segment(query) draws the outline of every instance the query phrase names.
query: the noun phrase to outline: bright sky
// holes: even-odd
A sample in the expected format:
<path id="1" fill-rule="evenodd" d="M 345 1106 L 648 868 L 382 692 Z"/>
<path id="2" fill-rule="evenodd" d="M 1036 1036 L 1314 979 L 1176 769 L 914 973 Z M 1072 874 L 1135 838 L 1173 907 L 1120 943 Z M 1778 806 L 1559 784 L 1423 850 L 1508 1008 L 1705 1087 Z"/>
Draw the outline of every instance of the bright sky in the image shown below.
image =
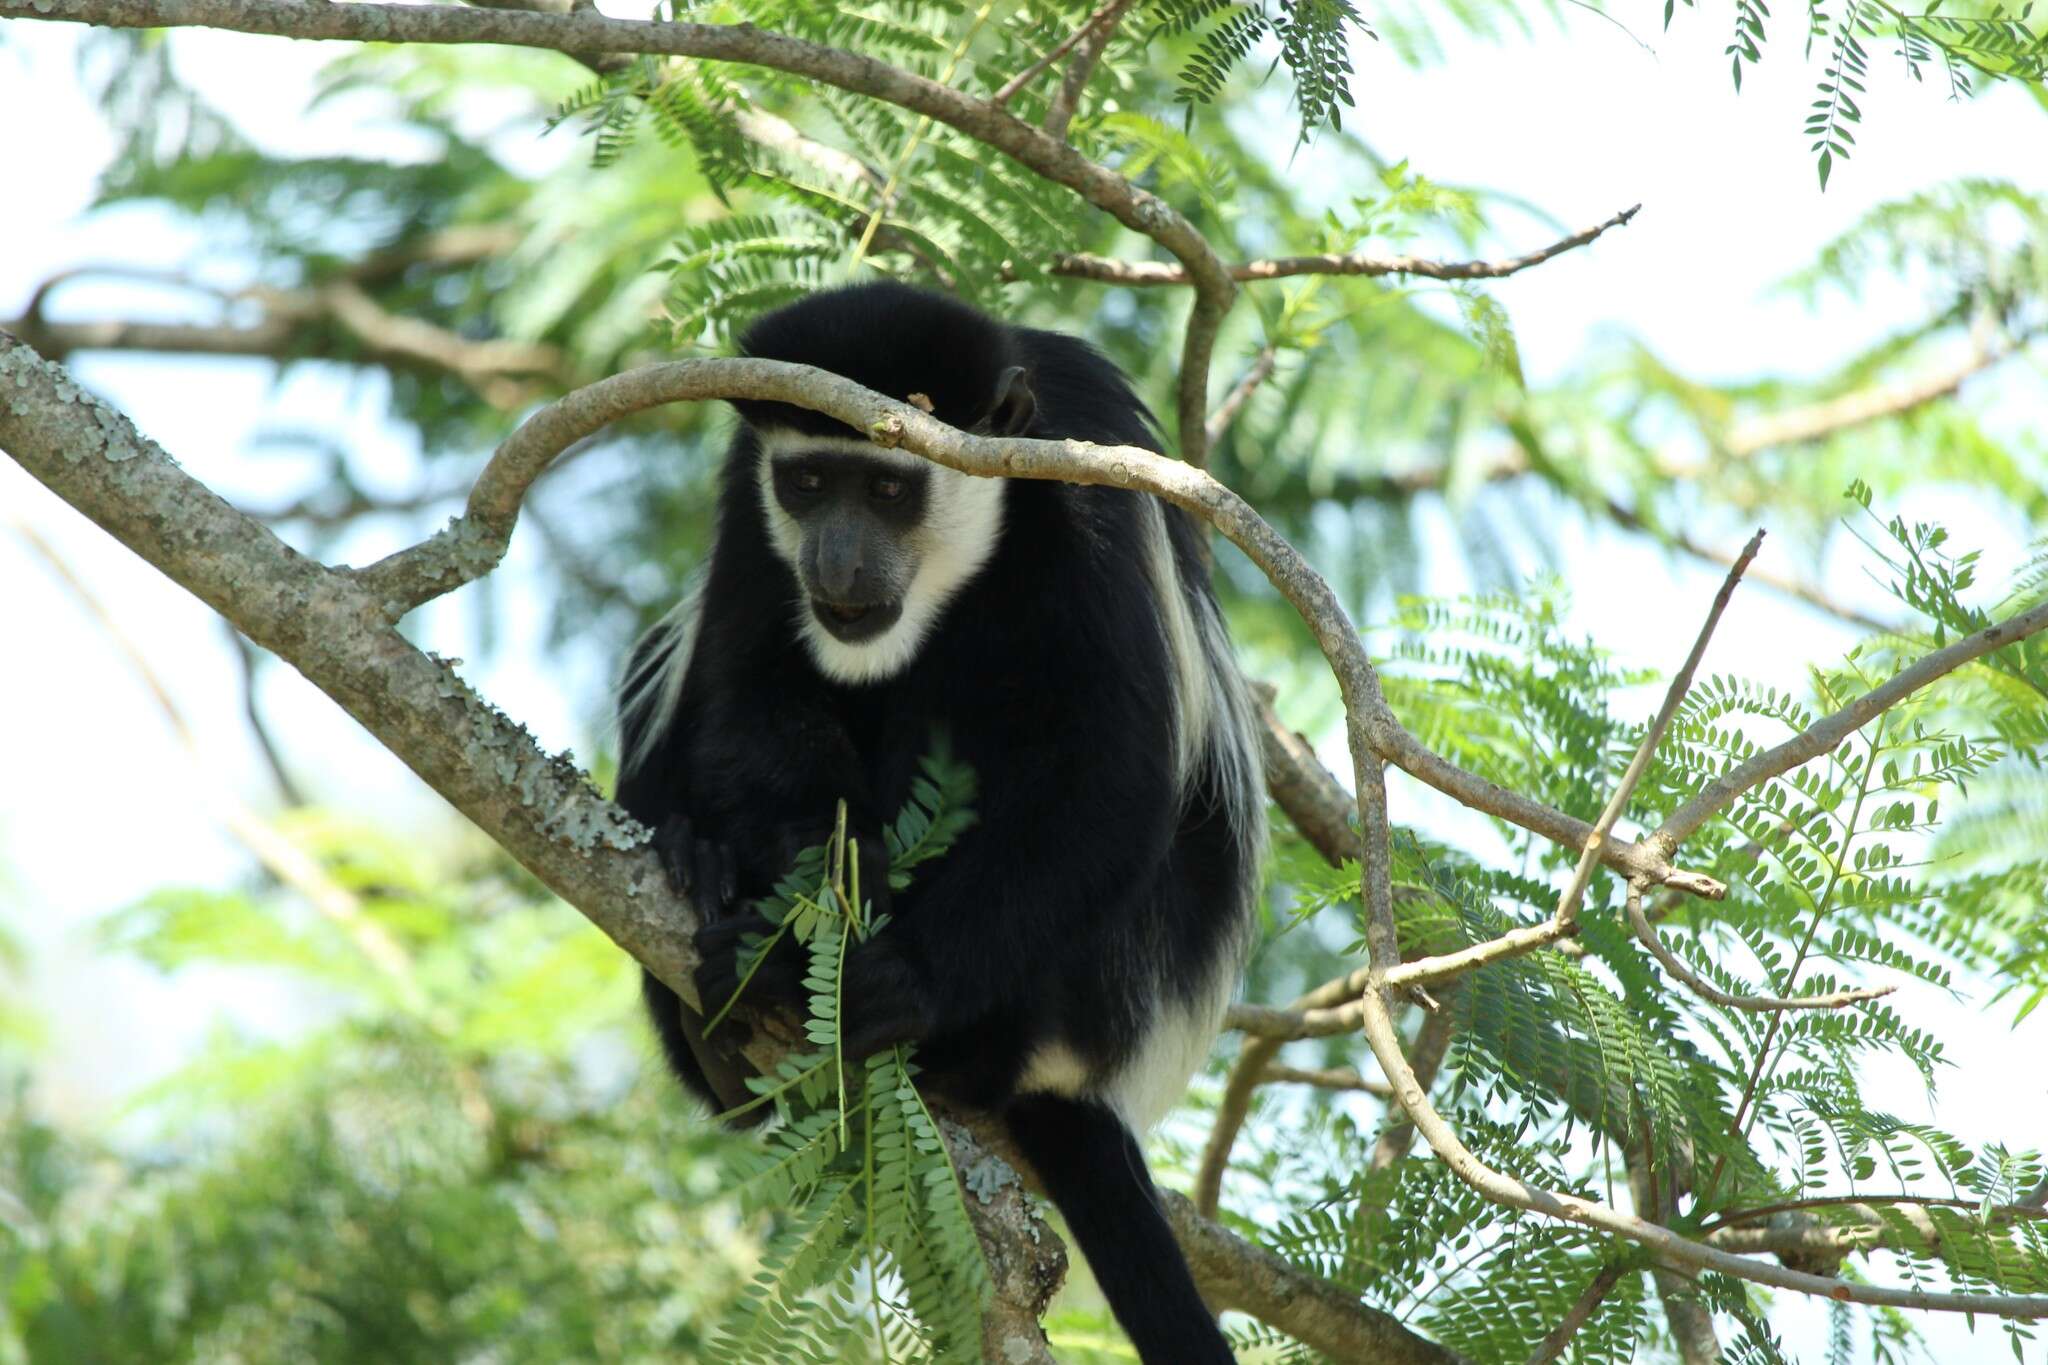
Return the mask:
<path id="1" fill-rule="evenodd" d="M 1909 283 L 1812 309 L 1766 289 L 1871 206 L 1961 175 L 1999 176 L 2048 190 L 2048 122 L 2025 94 L 2007 89 L 1958 107 L 1877 59 L 1857 154 L 1821 196 L 1800 127 L 1812 91 L 1789 13 L 1738 99 L 1728 85 L 1722 16 L 1680 9 L 1672 35 L 1641 28 L 1656 56 L 1604 21 L 1571 9 L 1563 30 L 1496 46 L 1456 41 L 1446 68 L 1418 75 L 1364 43 L 1349 126 L 1434 179 L 1519 193 L 1572 229 L 1641 201 L 1633 226 L 1500 286 L 1532 383 L 1568 368 L 1604 329 L 1636 333 L 1681 368 L 1709 377 L 1816 370 L 1918 312 Z M 36 951 L 31 995 L 54 1023 L 43 1100 L 59 1112 L 88 1115 L 177 1061 L 225 1017 L 268 1028 L 291 1018 L 298 1003 L 239 975 L 175 981 L 93 954 L 88 929 L 105 912 L 165 883 L 223 884 L 247 866 L 190 797 L 196 772 L 105 635 L 4 526 L 19 516 L 50 541 L 114 614 L 187 713 L 216 779 L 261 802 L 269 792 L 241 717 L 237 666 L 211 613 L 0 461 L 0 714 L 8 723 L 0 792 L 0 914 Z M 86 262 L 175 265 L 196 245 L 192 233 L 143 208 L 80 219 L 111 145 L 74 75 L 78 29 L 13 22 L 0 29 L 0 128 L 39 130 L 0 144 L 0 178 L 12 191 L 0 232 L 0 317 L 17 313 L 37 281 Z M 264 506 L 294 487 L 303 467 L 252 442 L 262 428 L 318 425 L 401 488 L 418 454 L 411 439 L 382 420 L 379 380 L 308 366 L 279 386 L 259 361 L 79 356 L 75 371 L 229 499 Z M 1560 536 L 1565 577 L 1580 584 L 1574 623 L 1635 662 L 1669 670 L 1684 654 L 1719 575 L 1598 531 Z M 171 39 L 185 75 L 277 150 L 407 150 L 345 106 L 302 117 L 310 73 L 330 48 L 233 35 L 180 33 Z M 270 672 L 262 700 L 292 762 L 335 807 L 397 825 L 455 821 L 439 801 L 297 676 Z M 496 661 L 469 673 L 486 693 L 555 747 L 593 748 L 576 726 L 611 661 L 545 656 L 528 623 L 511 614 Z M 1830 620 L 1750 588 L 1722 624 L 1705 667 L 1800 688 L 1806 663 L 1836 657 L 1851 638 Z M 1943 1078 L 1939 1121 L 1968 1137 L 2037 1146 L 2048 1127 L 2048 1073 L 1967 1064 Z M 2048 1052 L 2048 1009 L 2013 1031 L 2008 1014 L 1908 984 L 1897 999 L 1907 1017 L 1951 1040 L 1952 1055 L 1991 1059 Z M 1997 564 L 2014 562 L 2021 533 L 2004 509 L 1936 498 L 1913 513 L 1943 519 Z M 112 283 L 63 294 L 60 316 L 182 316 L 176 295 Z M 1996 412 L 2040 411 L 2042 375 L 2017 369 L 1970 390 Z M 2010 1359 L 2002 1333 L 1944 1322 L 1935 1338 L 1947 1362 Z M 444 604 L 421 621 L 422 643 L 460 657 L 472 646 L 459 604 Z M 1853 554 L 1830 554 L 1820 572 L 1837 597 L 1882 608 Z M 1878 1102 L 1909 1118 L 1928 1112 L 1917 1080 L 1904 1067 L 1871 1080 Z M 1394 818 L 1459 829 L 1447 803 L 1398 781 Z M 1556 236 L 1549 224 L 1508 219 L 1503 250 L 1524 250 Z M 1786 1316 L 1793 1345 L 1821 1342 L 1824 1316 L 1809 1307 Z M 1767 567 L 1797 570 L 1782 536 L 1764 551 Z M 1437 523 L 1438 565 L 1458 561 L 1450 527 Z M 565 139 L 529 150 L 538 162 L 577 150 Z M 356 563 L 394 547 L 364 539 L 348 551 Z M 516 545 L 508 576 L 531 572 Z M 1434 590 L 1466 586 L 1446 570 Z"/>

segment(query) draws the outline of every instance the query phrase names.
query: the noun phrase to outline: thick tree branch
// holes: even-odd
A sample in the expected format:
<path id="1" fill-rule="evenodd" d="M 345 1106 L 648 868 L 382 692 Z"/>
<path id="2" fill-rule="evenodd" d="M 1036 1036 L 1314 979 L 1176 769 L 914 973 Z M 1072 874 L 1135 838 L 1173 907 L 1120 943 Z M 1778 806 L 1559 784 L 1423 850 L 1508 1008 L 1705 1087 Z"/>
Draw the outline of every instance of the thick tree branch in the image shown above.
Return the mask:
<path id="1" fill-rule="evenodd" d="M 418 650 L 385 624 L 379 606 L 350 576 L 307 559 L 198 483 L 129 423 L 19 341 L 0 332 L 0 446 L 38 480 L 235 624 L 247 637 L 291 662 L 442 795 L 624 948 L 679 991 L 692 992 L 693 954 L 657 860 L 643 848 L 648 832 L 606 802 L 568 761 L 545 754 L 519 729 L 472 692 L 449 665 Z M 596 857 L 605 848 L 633 856 Z"/>
<path id="2" fill-rule="evenodd" d="M 1277 1255 L 1254 1246 L 1201 1215 L 1186 1197 L 1165 1191 L 1161 1201 L 1204 1298 L 1214 1309 L 1240 1311 L 1282 1328 L 1304 1344 L 1345 1365 L 1464 1365 L 1464 1357 L 1414 1334 L 1391 1315 L 1362 1304 L 1355 1294 L 1300 1270 Z"/>
<path id="3" fill-rule="evenodd" d="M 63 371 L 8 335 L 0 335 L 0 447 L 51 490 L 308 677 L 445 798 L 619 945 L 694 1004 L 694 915 L 674 896 L 640 825 L 601 797 L 568 759 L 542 752 L 528 734 L 475 695 L 448 664 L 414 649 L 351 576 L 307 560 L 196 482 L 122 416 L 81 390 Z M 1021 1212 L 1023 1203 L 967 1200 L 1003 1286 L 1039 1285 L 1050 1273 L 1036 1269 L 1057 1245 Z M 989 1313 L 992 1330 L 1002 1327 L 1007 1359 L 1052 1365 L 1036 1327 L 1037 1301 L 996 1304 Z M 981 1160 L 986 1152 L 963 1134 L 949 1136 L 958 1163 Z M 775 1042 L 763 1030 L 764 1057 L 771 1060 Z M 285 850 L 265 845 L 266 861 Z"/>
<path id="4" fill-rule="evenodd" d="M 1359 842 L 1351 823 L 1355 815 L 1355 799 L 1323 766 L 1304 737 L 1286 727 L 1273 709 L 1274 692 L 1270 685 L 1259 683 L 1253 685 L 1258 702 L 1263 765 L 1269 794 L 1328 863 L 1334 867 L 1359 856 Z"/>

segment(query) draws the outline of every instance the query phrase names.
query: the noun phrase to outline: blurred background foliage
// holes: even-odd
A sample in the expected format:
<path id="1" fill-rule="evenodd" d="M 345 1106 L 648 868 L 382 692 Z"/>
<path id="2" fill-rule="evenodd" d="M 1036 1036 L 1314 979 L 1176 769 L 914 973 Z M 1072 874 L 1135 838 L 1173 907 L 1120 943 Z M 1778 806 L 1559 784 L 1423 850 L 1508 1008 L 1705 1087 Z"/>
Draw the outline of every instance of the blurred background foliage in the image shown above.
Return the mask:
<path id="1" fill-rule="evenodd" d="M 631 1020 L 631 972 L 613 948 L 489 847 L 433 848 L 291 796 L 269 821 L 311 867 L 266 866 L 232 887 L 166 887 L 109 919 L 100 946 L 219 990 L 245 972 L 288 981 L 310 1016 L 286 1038 L 225 1034 L 94 1135 L 57 1126 L 31 1104 L 37 1020 L 0 998 L 0 1360 L 694 1360 L 774 1231 L 724 1197 L 735 1149 L 668 1092 Z M 537 403 L 631 365 L 720 345 L 751 310 L 873 270 L 951 287 L 1031 323 L 1085 332 L 1170 413 L 1184 291 L 1105 288 L 1052 270 L 1062 253 L 1145 254 L 1123 230 L 949 131 L 784 77 L 690 64 L 623 63 L 600 74 L 551 53 L 451 48 L 342 50 L 316 94 L 414 139 L 414 158 L 274 155 L 183 83 L 160 35 L 94 35 L 81 65 L 119 139 L 97 206 L 149 205 L 203 228 L 203 250 L 149 286 L 183 302 L 180 322 L 72 319 L 57 277 L 7 327 L 48 353 L 240 354 L 382 374 L 389 419 L 419 433 L 417 481 L 397 494 L 325 430 L 272 429 L 263 444 L 306 461 L 302 488 L 260 512 L 299 549 L 330 557 L 365 527 L 414 538 L 455 510 L 481 457 Z M 2045 411 L 2036 342 L 2048 322 L 2048 198 L 1980 178 L 1884 204 L 1783 285 L 1817 299 L 1907 280 L 1924 310 L 1826 370 L 1724 381 L 1684 374 L 1639 339 L 1611 335 L 1540 386 L 1524 376 L 1511 317 L 1483 283 L 1311 275 L 1250 288 L 1221 336 L 1212 398 L 1267 367 L 1211 464 L 1301 548 L 1375 632 L 1397 710 L 1423 741 L 1504 785 L 1590 819 L 1639 735 L 1628 690 L 1651 681 L 1560 626 L 1561 593 L 1522 574 L 1597 525 L 1712 564 L 1764 514 L 1811 567 L 1848 539 L 1895 592 L 1895 615 L 1837 603 L 1812 573 L 1768 585 L 1872 635 L 1857 659 L 1821 666 L 1798 699 L 1725 678 L 1704 682 L 1638 800 L 1638 816 L 1662 814 L 1757 743 L 1921 650 L 2039 596 L 2041 575 L 1987 585 L 1905 510 L 1934 488 L 1982 501 L 2038 537 L 2048 516 L 2041 428 L 1949 400 L 1979 373 L 2026 374 L 2019 402 Z M 1942 1048 L 1882 1007 L 1771 1029 L 1673 994 L 1618 925 L 1621 888 L 1602 873 L 1587 900 L 1586 960 L 1531 956 L 1455 991 L 1445 1107 L 1481 1155 L 1518 1174 L 1605 1198 L 1619 1149 L 1673 1172 L 1713 1158 L 1720 1205 L 1768 1202 L 1882 1160 L 1988 1204 L 2024 1195 L 2039 1162 L 1872 1113 L 1854 1089 L 1860 1058 L 1884 1050 L 1934 1074 Z M 1731 907 L 1679 906 L 1665 922 L 1696 970 L 1798 992 L 1872 965 L 2034 1006 L 2048 990 L 2044 665 L 2038 650 L 1964 675 L 1833 761 L 1773 785 L 1687 845 L 1688 862 L 1736 885 Z M 1071 128 L 1076 143 L 1171 201 L 1232 257 L 1361 250 L 1451 258 L 1515 254 L 1535 206 L 1389 158 L 1341 118 L 1348 67 L 1324 30 L 1427 66 L 1453 30 L 1514 39 L 1557 18 L 1549 4 L 1338 4 L 1144 6 L 1123 26 Z M 1520 1360 L 1613 1249 L 1485 1207 L 1422 1156 L 1374 1164 L 1380 1125 L 1335 1091 L 1265 1092 L 1225 1189 L 1235 1225 L 1481 1360 Z M 628 421 L 574 451 L 538 486 L 522 521 L 548 592 L 513 600 L 487 579 L 468 604 L 484 651 L 507 613 L 543 618 L 556 648 L 616 658 L 704 557 L 725 415 L 677 406 Z M 865 51 L 986 93 L 1074 29 L 1090 5 L 703 6 Z M 1410 943 L 1452 947 L 1543 911 L 1563 854 L 1503 829 L 1481 853 L 1419 831 L 1406 841 L 1400 886 Z M 1266 930 L 1245 997 L 1277 1003 L 1357 961 L 1356 870 L 1331 869 L 1280 828 Z M 1218 576 L 1245 660 L 1303 729 L 1327 730 L 1335 692 L 1295 615 L 1231 553 Z M 2026 1223 L 1958 1230 L 1916 1263 L 1932 1282 L 2043 1293 L 2048 1258 Z M 2039 78 L 2038 23 L 1954 7 L 1965 78 Z M 1635 1274 L 1574 1343 L 1577 1360 L 1678 1351 Z M 1739 1354 L 1776 1358 L 1761 1298 L 1713 1281 L 1699 1290 Z M 1063 1359 L 1119 1359 L 1118 1339 L 1083 1287 L 1050 1323 Z M 1897 1315 L 1845 1312 L 1836 1359 L 1891 1358 L 1912 1336 Z M 1220 1068 L 1157 1141 L 1172 1184 L 1197 1160 Z M 1730 1139 L 1726 1113 L 1749 1068 L 1776 1076 L 1753 1141 Z M 1888 6 L 1808 15 L 1825 41 L 1868 36 Z M 1449 555 L 1477 594 L 1460 604 L 1412 601 Z M 1355 1038 L 1298 1044 L 1300 1065 L 1355 1065 Z M 1042 117 L 1049 80 L 1017 96 L 1020 117 Z M 1935 829 L 1941 796 L 1967 785 L 1971 800 Z M 1799 973 L 1822 918 L 1824 973 Z M 0 936 L 0 982 L 28 968 Z M 606 696 L 577 699 L 601 734 Z M 1293 1353 L 1251 1328 L 1247 1351 Z M 582 136 L 573 157 L 526 153 Z"/>

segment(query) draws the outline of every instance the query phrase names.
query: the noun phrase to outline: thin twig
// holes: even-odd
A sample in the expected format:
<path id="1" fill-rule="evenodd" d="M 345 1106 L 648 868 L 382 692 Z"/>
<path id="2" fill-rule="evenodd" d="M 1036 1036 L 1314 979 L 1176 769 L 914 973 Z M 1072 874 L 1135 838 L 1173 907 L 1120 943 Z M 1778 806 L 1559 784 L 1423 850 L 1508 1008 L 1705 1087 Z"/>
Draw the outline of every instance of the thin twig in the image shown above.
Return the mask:
<path id="1" fill-rule="evenodd" d="M 1089 22 L 1041 126 L 1051 135 L 1065 141 L 1069 126 L 1085 90 L 1124 13 L 1131 8 L 1136 0 L 1111 0 Z"/>
<path id="2" fill-rule="evenodd" d="M 1047 53 L 1014 76 L 988 98 L 992 105 L 1003 106 L 1032 81 L 1076 46 L 1082 39 L 1115 10 L 1125 7 L 1126 0 L 1112 0 L 1099 8 L 1078 28 Z"/>
<path id="3" fill-rule="evenodd" d="M 1636 936 L 1666 970 L 1701 997 L 1720 1006 L 1754 1012 L 1765 1012 L 1808 1009 L 1831 1010 L 1889 995 L 1896 990 L 1895 986 L 1853 989 L 1803 997 L 1777 997 L 1728 994 L 1699 976 L 1666 946 L 1644 913 L 1641 886 L 1632 880 L 1627 895 L 1627 911 Z"/>
<path id="4" fill-rule="evenodd" d="M 1226 267 L 1231 278 L 1241 283 L 1304 275 L 1327 275 L 1372 277 L 1398 275 L 1449 281 L 1504 278 L 1542 264 L 1555 257 L 1588 244 L 1615 227 L 1626 225 L 1642 208 L 1636 205 L 1534 252 L 1511 258 L 1492 260 L 1443 261 L 1407 255 L 1389 256 L 1360 252 L 1304 255 L 1243 261 Z M 1057 258 L 1050 269 L 1056 275 L 1114 285 L 1137 287 L 1188 285 L 1192 279 L 1184 267 L 1161 262 L 1120 260 L 1086 253 L 1070 253 Z"/>
<path id="5" fill-rule="evenodd" d="M 1759 528 L 1729 569 L 1690 651 L 1674 677 L 1657 712 L 1615 790 L 1596 823 L 1571 878 L 1559 900 L 1554 918 L 1561 927 L 1569 928 L 1576 919 L 1584 891 L 1597 864 L 1600 851 L 1649 764 L 1669 724 L 1683 700 L 1713 632 L 1743 574 L 1761 546 L 1765 532 Z"/>
<path id="6" fill-rule="evenodd" d="M 1746 573 L 1746 580 L 1772 590 L 1824 612 L 1861 629 L 1881 633 L 1898 633 L 1900 625 L 1836 600 L 1810 580 L 1785 575 L 1752 565 Z M 1606 513 L 1620 526 L 1649 536 L 1690 557 L 1726 569 L 1735 563 L 1736 553 L 1699 542 L 1681 527 L 1655 526 L 1636 511 L 1614 499 L 1605 500 Z"/>
<path id="7" fill-rule="evenodd" d="M 1271 376 L 1276 365 L 1277 349 L 1269 343 L 1261 349 L 1251 365 L 1209 418 L 1206 424 L 1207 442 L 1213 448 L 1228 431 L 1255 390 Z"/>
<path id="8" fill-rule="evenodd" d="M 1873 718 L 1946 675 L 2048 627 L 2048 601 L 1919 658 L 1882 683 L 1785 742 L 1755 756 L 1714 781 L 1679 807 L 1645 843 L 1671 850 L 1725 806 L 1745 792 L 1836 747 Z"/>
<path id="9" fill-rule="evenodd" d="M 1603 1266 L 1553 1330 L 1543 1338 L 1528 1358 L 1527 1365 L 1546 1365 L 1560 1357 L 1572 1338 L 1592 1316 L 1604 1299 L 1627 1271 L 1618 1263 L 1610 1263 Z"/>
<path id="10" fill-rule="evenodd" d="M 1900 1193 L 1811 1197 L 1719 1213 L 1700 1226 L 1699 1232 L 1704 1235 L 1719 1229 L 1772 1218 L 1788 1213 L 1830 1208 L 1852 1208 L 1870 1218 L 1877 1218 L 1876 1208 L 1897 1205 L 1952 1209 L 1995 1219 L 2048 1220 L 2048 1211 L 2024 1200 L 2018 1203 L 1987 1206 L 1979 1200 Z"/>
<path id="11" fill-rule="evenodd" d="M 1259 1077 L 1259 1084 L 1300 1084 L 1331 1091 L 1358 1091 L 1383 1099 L 1392 1098 L 1392 1087 L 1383 1081 L 1364 1077 L 1355 1068 L 1343 1067 L 1308 1069 L 1273 1064 L 1266 1067 Z"/>
<path id="12" fill-rule="evenodd" d="M 304 794 L 286 768 L 262 712 L 257 692 L 257 660 L 255 648 L 231 624 L 222 620 L 223 633 L 237 659 L 243 711 L 250 731 L 284 802 L 290 807 L 301 807 L 307 804 Z"/>

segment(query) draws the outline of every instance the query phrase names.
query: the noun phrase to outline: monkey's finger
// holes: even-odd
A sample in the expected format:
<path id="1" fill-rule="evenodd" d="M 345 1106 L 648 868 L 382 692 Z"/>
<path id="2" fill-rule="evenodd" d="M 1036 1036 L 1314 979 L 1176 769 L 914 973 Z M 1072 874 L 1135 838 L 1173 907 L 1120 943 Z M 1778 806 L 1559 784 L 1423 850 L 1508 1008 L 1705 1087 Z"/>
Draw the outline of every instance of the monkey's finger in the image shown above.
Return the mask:
<path id="1" fill-rule="evenodd" d="M 693 882 L 690 854 L 694 846 L 690 821 L 685 816 L 675 815 L 667 818 L 657 830 L 654 843 L 656 853 L 676 893 L 686 897 L 691 893 Z"/>
<path id="2" fill-rule="evenodd" d="M 731 897 L 726 889 L 729 879 L 725 871 L 726 857 L 723 846 L 718 841 L 699 839 L 694 842 L 691 858 L 693 883 L 699 895 L 698 911 L 707 920 L 722 919 L 730 907 Z"/>
<path id="3" fill-rule="evenodd" d="M 729 907 L 738 901 L 738 872 L 736 852 L 729 845 L 720 845 L 720 895 L 723 902 Z"/>

